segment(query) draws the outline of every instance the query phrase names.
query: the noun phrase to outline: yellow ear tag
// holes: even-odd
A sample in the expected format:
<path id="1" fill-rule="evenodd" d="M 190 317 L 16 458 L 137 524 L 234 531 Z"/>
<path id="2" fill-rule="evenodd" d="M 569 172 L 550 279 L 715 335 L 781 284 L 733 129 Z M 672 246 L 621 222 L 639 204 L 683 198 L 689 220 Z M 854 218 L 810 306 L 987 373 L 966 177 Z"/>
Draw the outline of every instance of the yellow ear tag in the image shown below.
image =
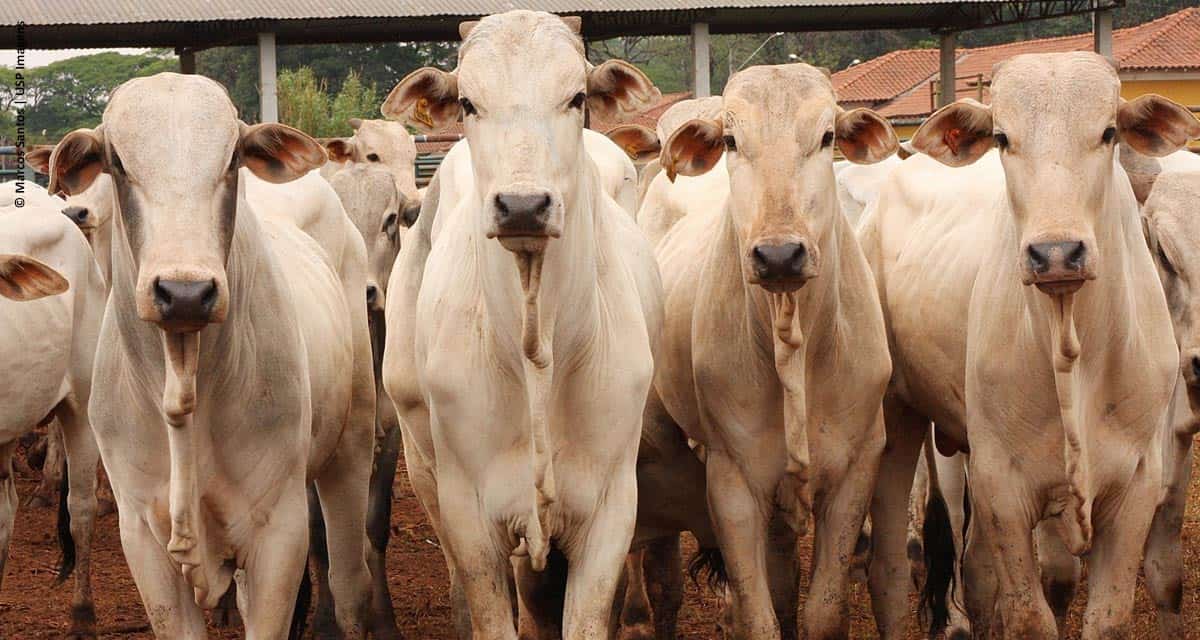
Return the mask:
<path id="1" fill-rule="evenodd" d="M 634 143 L 630 143 L 624 147 L 624 150 L 631 159 L 636 160 L 638 159 L 638 149 Z"/>
<path id="2" fill-rule="evenodd" d="M 429 100 L 423 97 L 418 99 L 413 109 L 412 115 L 413 119 L 429 128 L 433 128 L 434 122 L 429 110 Z"/>

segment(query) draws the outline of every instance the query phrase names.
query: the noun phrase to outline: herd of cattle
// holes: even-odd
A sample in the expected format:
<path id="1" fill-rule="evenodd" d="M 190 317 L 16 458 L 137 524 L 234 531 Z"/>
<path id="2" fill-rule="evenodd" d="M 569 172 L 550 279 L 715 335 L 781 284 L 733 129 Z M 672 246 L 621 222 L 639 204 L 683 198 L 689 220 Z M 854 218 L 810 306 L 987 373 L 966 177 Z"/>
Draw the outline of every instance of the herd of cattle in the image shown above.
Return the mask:
<path id="1" fill-rule="evenodd" d="M 721 97 L 684 101 L 663 115 L 656 130 L 624 125 L 605 136 L 584 128 L 585 112 L 610 120 L 652 105 L 660 95 L 644 73 L 624 61 L 586 62 L 577 20 L 516 10 L 464 24 L 457 69 L 413 71 L 389 93 L 380 120 L 353 121 L 354 136 L 321 142 L 285 125 L 241 123 L 224 88 L 207 78 L 166 73 L 128 81 L 113 93 L 98 128 L 77 130 L 28 159 L 51 177 L 48 191 L 3 185 L 0 223 L 0 357 L 9 373 L 0 389 L 0 568 L 7 555 L 17 501 L 11 461 L 20 437 L 53 420 L 65 450 L 64 573 L 76 570 L 70 637 L 95 637 L 89 548 L 101 459 L 118 508 L 121 544 L 157 638 L 204 638 L 206 609 L 236 606 L 249 639 L 296 637 L 303 632 L 312 557 L 318 590 L 315 631 L 348 638 L 398 637 L 386 577 L 391 491 L 399 454 L 447 559 L 455 627 L 460 638 L 673 638 L 682 595 L 680 532 L 692 532 L 700 546 L 688 570 L 724 591 L 723 633 L 735 639 L 846 638 L 851 571 L 864 564 L 880 637 L 904 637 L 915 575 L 924 577 L 921 612 L 932 636 L 1056 638 L 1087 560 L 1086 639 L 1128 636 L 1138 572 L 1143 569 L 1164 637 L 1183 637 L 1181 528 L 1200 398 L 1200 158 L 1181 150 L 1200 128 L 1190 111 L 1157 95 L 1121 100 L 1119 77 L 1105 58 L 1084 53 L 1017 56 L 995 70 L 990 106 L 964 99 L 934 113 L 902 148 L 889 123 L 871 110 L 839 108 L 827 73 L 804 64 L 751 67 L 732 76 Z M 437 132 L 462 119 L 466 132 L 423 193 L 413 183 L 414 143 L 404 125 Z M 798 540 L 814 535 L 808 597 L 800 603 Z"/>

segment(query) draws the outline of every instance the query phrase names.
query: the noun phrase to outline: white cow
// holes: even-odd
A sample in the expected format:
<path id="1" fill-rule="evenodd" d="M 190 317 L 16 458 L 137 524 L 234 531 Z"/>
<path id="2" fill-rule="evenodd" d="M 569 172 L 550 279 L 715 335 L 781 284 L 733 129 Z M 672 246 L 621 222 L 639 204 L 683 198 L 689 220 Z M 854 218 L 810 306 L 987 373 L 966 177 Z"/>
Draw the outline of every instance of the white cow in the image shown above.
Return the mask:
<path id="1" fill-rule="evenodd" d="M 74 567 L 76 571 L 69 638 L 95 638 L 96 622 L 90 582 L 91 535 L 96 512 L 95 483 L 98 454 L 89 419 L 88 405 L 92 392 L 92 370 L 105 295 L 104 283 L 83 235 L 58 212 L 62 203 L 48 197 L 38 200 L 28 199 L 23 207 L 0 208 L 0 358 L 9 373 L 0 387 L 0 581 L 7 558 L 18 500 L 11 462 L 19 438 L 54 416 L 62 424 L 69 467 L 69 523 L 60 522 L 59 540 L 64 544 L 64 562 L 59 574 L 63 581 Z"/>
<path id="2" fill-rule="evenodd" d="M 364 637 L 370 589 L 364 549 L 367 482 L 373 438 L 374 395 L 365 309 L 361 302 L 366 270 L 363 242 L 345 214 L 308 216 L 308 210 L 279 213 L 252 209 L 239 169 L 244 166 L 267 182 L 289 182 L 321 166 L 325 153 L 309 136 L 277 124 L 240 124 L 224 89 L 204 77 L 164 73 L 129 81 L 114 91 L 98 129 L 72 132 L 54 149 L 50 190 L 81 194 L 102 171 L 111 177 L 115 195 L 112 280 L 96 363 L 99 378 L 90 405 L 97 438 L 120 509 L 122 544 L 155 634 L 163 638 L 199 638 L 206 633 L 201 609 L 215 606 L 239 568 L 239 605 L 249 638 L 282 638 L 288 633 L 308 548 L 306 483 L 316 481 L 326 522 L 338 627 L 350 638 Z"/>
<path id="3" fill-rule="evenodd" d="M 458 67 L 452 74 L 428 68 L 412 73 L 395 87 L 382 107 L 385 116 L 437 131 L 463 116 L 471 159 L 469 189 L 439 203 L 434 221 L 423 214 L 402 248 L 389 288 L 385 386 L 404 419 L 406 458 L 413 484 L 441 540 L 449 565 L 456 607 L 465 602 L 470 621 L 458 618 L 459 630 L 476 639 L 516 637 L 506 576 L 512 555 L 518 558 L 522 603 L 539 606 L 531 593 L 554 550 L 570 566 L 562 611 L 537 611 L 539 624 L 549 624 L 561 614 L 563 638 L 607 638 L 614 592 L 634 530 L 636 503 L 635 465 L 644 405 L 653 373 L 653 352 L 661 318 L 661 290 L 651 251 L 628 214 L 605 191 L 598 168 L 585 146 L 583 105 L 600 115 L 635 111 L 659 95 L 643 73 L 619 60 L 592 67 L 584 58 L 577 18 L 569 23 L 545 12 L 514 11 L 463 25 Z"/>
<path id="4" fill-rule="evenodd" d="M 890 372 L 883 320 L 867 263 L 834 194 L 833 147 L 857 162 L 876 163 L 894 152 L 898 143 L 890 124 L 869 109 L 840 110 L 827 75 L 806 64 L 746 68 L 726 85 L 719 119 L 694 119 L 678 128 L 662 149 L 663 179 L 706 174 L 713 183 L 661 240 L 657 250 L 666 296 L 664 343 L 654 388 L 673 419 L 705 448 L 708 503 L 729 578 L 733 638 L 794 638 L 802 625 L 808 638 L 844 637 L 848 632 L 847 597 L 850 563 L 869 504 L 884 440 L 881 402 Z M 797 539 L 812 522 L 814 526 L 813 574 L 801 625 L 797 623 L 798 582 Z M 904 521 L 899 527 L 875 525 L 874 534 L 904 534 Z"/>
<path id="5" fill-rule="evenodd" d="M 1121 159 L 1139 200 L 1143 201 L 1142 220 L 1145 234 L 1165 291 L 1180 352 L 1181 375 L 1177 383 L 1163 439 L 1163 453 L 1165 498 L 1157 509 L 1146 545 L 1144 567 L 1147 587 L 1156 607 L 1163 638 L 1183 637 L 1188 634 L 1181 615 L 1184 570 L 1182 528 L 1192 470 L 1192 444 L 1195 434 L 1200 431 L 1200 328 L 1195 321 L 1200 294 L 1192 284 L 1200 266 L 1200 247 L 1197 243 L 1197 208 L 1200 203 L 1200 156 L 1184 150 L 1158 159 L 1143 156 L 1122 145 Z"/>
<path id="6" fill-rule="evenodd" d="M 403 226 L 411 228 L 421 207 L 421 195 L 415 183 L 415 163 L 417 152 L 413 138 L 402 124 L 385 120 L 350 118 L 348 122 L 355 132 L 351 137 L 326 140 L 324 144 L 330 160 L 321 169 L 322 176 L 329 180 L 340 170 L 357 165 L 376 166 L 382 167 L 392 176 L 400 201 L 399 209 Z"/>
<path id="7" fill-rule="evenodd" d="M 1182 107 L 1154 95 L 1123 103 L 1117 74 L 1106 59 L 1090 53 L 1022 55 L 1001 64 L 993 75 L 991 107 L 966 99 L 938 111 L 916 132 L 912 146 L 931 157 L 911 157 L 892 173 L 864 217 L 861 234 L 883 302 L 895 370 L 886 404 L 888 441 L 875 500 L 893 520 L 903 523 L 914 463 L 931 421 L 936 424 L 939 450 L 969 452 L 971 522 L 965 552 L 966 605 L 976 637 L 1058 638 L 1055 617 L 1041 588 L 1071 583 L 1074 562 L 1048 562 L 1039 573 L 1032 532 L 1038 526 L 1038 553 L 1048 560 L 1089 552 L 1089 594 L 1083 632 L 1086 639 L 1127 636 L 1141 551 L 1161 490 L 1161 427 L 1179 368 L 1167 306 L 1142 237 L 1134 195 L 1113 153 L 1117 140 L 1158 156 L 1180 147 L 1200 126 Z M 874 552 L 900 560 L 873 593 L 881 634 L 899 635 L 908 609 L 908 579 L 903 567 L 904 536 L 897 535 Z"/>

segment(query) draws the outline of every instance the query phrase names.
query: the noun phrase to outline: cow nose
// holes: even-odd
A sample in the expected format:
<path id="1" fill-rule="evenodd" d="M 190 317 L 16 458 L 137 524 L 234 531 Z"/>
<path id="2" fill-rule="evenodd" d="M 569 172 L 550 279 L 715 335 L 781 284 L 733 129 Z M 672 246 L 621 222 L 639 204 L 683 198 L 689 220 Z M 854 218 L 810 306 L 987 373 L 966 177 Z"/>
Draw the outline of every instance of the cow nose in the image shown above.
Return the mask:
<path id="1" fill-rule="evenodd" d="M 1197 383 L 1200 383 L 1200 355 L 1196 355 L 1191 358 L 1191 368 L 1193 380 Z"/>
<path id="2" fill-rule="evenodd" d="M 189 281 L 157 279 L 154 284 L 154 302 L 160 313 L 162 321 L 167 323 L 204 324 L 209 322 L 217 297 L 217 286 L 215 280 L 199 281 Z"/>
<path id="3" fill-rule="evenodd" d="M 419 216 L 421 207 L 420 203 L 411 203 L 406 206 L 402 213 L 402 220 L 403 226 L 411 228 L 416 222 Z"/>
<path id="4" fill-rule="evenodd" d="M 1037 243 L 1028 245 L 1027 252 L 1028 264 L 1035 275 L 1051 279 L 1065 280 L 1076 279 L 1081 276 L 1086 263 L 1087 253 L 1085 244 L 1080 241 Z"/>
<path id="5" fill-rule="evenodd" d="M 368 285 L 366 291 L 366 301 L 369 307 L 373 307 L 376 302 L 378 298 L 378 288 L 374 285 Z"/>
<path id="6" fill-rule="evenodd" d="M 78 226 L 83 226 L 87 222 L 89 215 L 89 211 L 86 207 L 78 206 L 69 206 L 62 209 L 62 213 Z"/>
<path id="7" fill-rule="evenodd" d="M 763 244 L 755 246 L 752 251 L 753 264 L 756 276 L 763 281 L 794 280 L 802 277 L 808 258 L 807 248 L 802 243 L 787 243 L 783 244 Z"/>
<path id="8" fill-rule="evenodd" d="M 495 203 L 498 229 L 502 235 L 541 235 L 545 233 L 552 200 L 550 194 L 545 192 L 517 194 L 503 193 L 495 195 Z"/>

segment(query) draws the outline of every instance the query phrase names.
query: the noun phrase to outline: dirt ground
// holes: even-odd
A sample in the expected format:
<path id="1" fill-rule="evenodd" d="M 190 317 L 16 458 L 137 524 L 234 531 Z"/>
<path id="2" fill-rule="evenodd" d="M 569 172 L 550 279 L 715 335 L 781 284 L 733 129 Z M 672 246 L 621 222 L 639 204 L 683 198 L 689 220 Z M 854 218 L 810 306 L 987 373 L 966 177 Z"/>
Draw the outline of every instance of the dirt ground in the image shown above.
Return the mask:
<path id="1" fill-rule="evenodd" d="M 55 510 L 51 508 L 22 508 L 18 513 L 6 574 L 0 594 L 0 640 L 60 638 L 68 626 L 71 584 L 54 585 L 55 569 L 59 556 L 54 531 Z M 391 590 L 399 625 L 406 638 L 422 640 L 450 640 L 453 635 L 449 614 L 446 570 L 432 530 L 427 524 L 405 476 L 397 476 L 392 541 L 388 556 Z M 138 594 L 121 552 L 116 514 L 101 518 L 96 529 L 93 580 L 101 638 L 152 639 Z M 1196 592 L 1200 564 L 1194 540 L 1200 528 L 1200 482 L 1194 477 L 1185 529 L 1187 577 L 1184 603 L 1185 615 L 1192 629 L 1200 628 L 1200 595 Z M 707 590 L 689 583 L 680 625 L 680 639 L 703 640 L 717 637 L 716 625 L 720 600 Z M 851 638 L 876 638 L 866 586 L 856 583 L 852 589 Z M 1158 638 L 1153 608 L 1143 588 L 1137 598 L 1134 638 Z M 1077 638 L 1084 601 L 1081 588 L 1073 607 L 1066 638 Z M 241 638 L 240 630 L 212 630 L 209 637 L 226 639 Z M 34 491 L 36 481 L 23 478 L 18 485 L 23 497 Z M 920 638 L 914 615 L 910 625 L 910 638 Z M 806 546 L 803 556 L 812 550 Z"/>

